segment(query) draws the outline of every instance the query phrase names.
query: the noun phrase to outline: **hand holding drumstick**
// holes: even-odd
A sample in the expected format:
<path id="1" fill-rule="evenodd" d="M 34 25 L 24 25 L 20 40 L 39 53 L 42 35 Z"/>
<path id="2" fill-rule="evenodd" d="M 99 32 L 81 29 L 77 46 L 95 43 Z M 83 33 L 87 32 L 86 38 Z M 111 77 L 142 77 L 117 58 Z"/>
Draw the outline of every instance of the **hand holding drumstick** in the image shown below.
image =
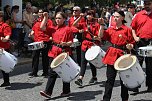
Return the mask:
<path id="1" fill-rule="evenodd" d="M 133 50 L 133 44 L 128 43 L 125 39 L 124 39 L 127 44 L 126 43 L 126 47 L 130 52 L 132 48 Z M 119 34 L 119 38 L 125 38 L 120 34 Z"/>

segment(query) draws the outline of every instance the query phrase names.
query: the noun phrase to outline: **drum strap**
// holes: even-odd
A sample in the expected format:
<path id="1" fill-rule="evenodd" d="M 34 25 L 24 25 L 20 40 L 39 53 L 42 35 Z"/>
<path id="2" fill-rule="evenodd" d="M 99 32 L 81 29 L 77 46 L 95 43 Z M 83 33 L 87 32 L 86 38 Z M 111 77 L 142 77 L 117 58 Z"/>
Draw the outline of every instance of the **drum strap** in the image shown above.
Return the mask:
<path id="1" fill-rule="evenodd" d="M 66 46 L 63 46 L 59 44 L 54 43 L 52 44 L 58 47 L 63 49 L 68 48 L 70 47 Z"/>
<path id="2" fill-rule="evenodd" d="M 122 50 L 126 50 L 126 47 L 124 46 L 119 46 L 115 44 L 112 44 L 112 47 L 117 48 Z"/>

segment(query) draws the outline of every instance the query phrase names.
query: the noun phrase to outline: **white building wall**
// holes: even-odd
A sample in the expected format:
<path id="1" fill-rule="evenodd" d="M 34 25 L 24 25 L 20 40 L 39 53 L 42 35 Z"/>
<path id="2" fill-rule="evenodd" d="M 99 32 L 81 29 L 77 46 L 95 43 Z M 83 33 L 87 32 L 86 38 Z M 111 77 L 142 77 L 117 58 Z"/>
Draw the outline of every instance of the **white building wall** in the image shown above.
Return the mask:
<path id="1" fill-rule="evenodd" d="M 21 21 L 22 17 L 22 0 L 2 0 L 2 10 L 5 5 L 10 5 L 11 7 L 15 5 L 18 5 L 19 7 L 19 11 L 18 15 Z"/>

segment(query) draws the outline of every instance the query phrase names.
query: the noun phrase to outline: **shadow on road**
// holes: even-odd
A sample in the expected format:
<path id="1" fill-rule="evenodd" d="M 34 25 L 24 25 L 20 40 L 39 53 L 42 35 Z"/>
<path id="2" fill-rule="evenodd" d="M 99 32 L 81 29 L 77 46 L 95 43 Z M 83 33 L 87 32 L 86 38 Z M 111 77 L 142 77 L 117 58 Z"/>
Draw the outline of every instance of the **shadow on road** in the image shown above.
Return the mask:
<path id="1" fill-rule="evenodd" d="M 42 84 L 42 82 L 34 83 L 21 83 L 15 82 L 17 83 L 11 83 L 11 87 L 7 87 L 4 89 L 11 90 L 17 90 L 26 89 L 33 88 L 37 86 L 41 86 Z"/>
<path id="2" fill-rule="evenodd" d="M 99 91 L 89 91 L 79 92 L 75 92 L 70 94 L 67 99 L 73 101 L 75 100 L 80 101 L 90 100 L 95 99 L 95 96 L 103 93 L 103 91 L 101 90 Z M 43 101 L 48 101 L 55 100 L 60 98 L 64 98 L 61 96 L 56 96 L 58 97 L 54 97 L 50 99 L 46 99 Z M 66 95 L 66 97 L 67 97 L 67 96 Z"/>
<path id="3" fill-rule="evenodd" d="M 114 87 L 119 87 L 120 85 L 120 80 L 115 80 Z M 106 87 L 105 86 L 106 81 L 103 81 L 99 84 L 103 84 L 98 86 L 102 87 Z"/>

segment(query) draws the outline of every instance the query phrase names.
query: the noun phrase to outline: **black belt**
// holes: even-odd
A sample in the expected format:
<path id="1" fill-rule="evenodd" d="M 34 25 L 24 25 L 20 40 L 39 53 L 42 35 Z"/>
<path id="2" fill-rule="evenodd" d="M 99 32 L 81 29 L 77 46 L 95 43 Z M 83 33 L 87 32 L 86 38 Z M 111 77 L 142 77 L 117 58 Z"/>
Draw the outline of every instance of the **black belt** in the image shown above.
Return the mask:
<path id="1" fill-rule="evenodd" d="M 57 46 L 57 47 L 65 49 L 66 48 L 70 48 L 67 46 L 63 46 L 59 44 L 53 43 L 53 45 Z"/>
<path id="2" fill-rule="evenodd" d="M 124 46 L 119 46 L 115 44 L 112 44 L 112 47 L 117 48 L 122 50 L 126 50 L 126 47 Z"/>

